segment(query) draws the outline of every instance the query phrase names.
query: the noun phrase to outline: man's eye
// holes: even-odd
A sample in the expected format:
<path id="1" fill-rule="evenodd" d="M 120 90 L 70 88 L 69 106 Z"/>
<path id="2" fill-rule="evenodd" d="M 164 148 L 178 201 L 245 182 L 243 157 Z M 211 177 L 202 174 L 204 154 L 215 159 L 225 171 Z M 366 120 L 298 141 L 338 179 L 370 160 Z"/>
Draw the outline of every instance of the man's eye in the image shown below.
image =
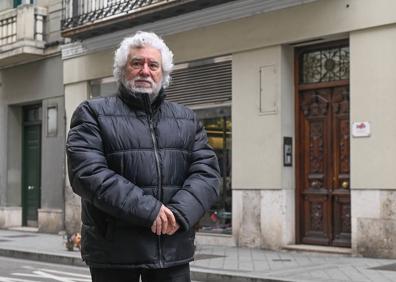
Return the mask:
<path id="1" fill-rule="evenodd" d="M 159 64 L 155 63 L 151 63 L 149 66 L 149 68 L 153 70 L 157 70 L 159 68 Z"/>
<path id="2" fill-rule="evenodd" d="M 131 64 L 132 67 L 135 68 L 141 68 L 143 64 L 141 62 L 137 61 L 132 61 Z"/>

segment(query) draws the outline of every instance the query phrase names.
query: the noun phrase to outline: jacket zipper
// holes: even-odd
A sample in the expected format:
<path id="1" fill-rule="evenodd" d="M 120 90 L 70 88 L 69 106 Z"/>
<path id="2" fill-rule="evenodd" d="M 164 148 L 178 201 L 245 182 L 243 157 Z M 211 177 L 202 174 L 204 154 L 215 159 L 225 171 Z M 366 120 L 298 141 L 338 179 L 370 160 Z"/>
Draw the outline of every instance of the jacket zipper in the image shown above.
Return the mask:
<path id="1" fill-rule="evenodd" d="M 153 142 L 155 159 L 156 159 L 156 163 L 158 178 L 158 193 L 160 202 L 162 203 L 162 179 L 160 165 L 160 161 L 159 157 L 157 139 L 156 139 L 154 127 L 152 117 L 153 119 L 153 116 L 151 108 L 151 104 L 148 100 L 148 97 L 146 97 L 146 104 L 148 107 L 149 112 L 148 115 L 148 119 L 151 136 Z M 158 246 L 159 254 L 160 266 L 162 269 L 163 265 L 162 256 L 161 239 L 162 235 L 158 236 Z"/>

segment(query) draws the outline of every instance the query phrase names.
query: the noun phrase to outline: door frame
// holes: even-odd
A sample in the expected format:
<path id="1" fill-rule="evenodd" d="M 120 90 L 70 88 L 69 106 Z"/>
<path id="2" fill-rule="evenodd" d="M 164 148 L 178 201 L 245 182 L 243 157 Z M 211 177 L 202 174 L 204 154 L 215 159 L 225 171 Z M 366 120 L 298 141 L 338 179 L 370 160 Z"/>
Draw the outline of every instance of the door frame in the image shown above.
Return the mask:
<path id="1" fill-rule="evenodd" d="M 295 192 L 295 228 L 296 234 L 295 236 L 296 244 L 303 244 L 302 239 L 302 232 L 301 223 L 303 201 L 301 199 L 301 192 L 304 180 L 301 162 L 303 159 L 303 155 L 300 149 L 300 145 L 299 140 L 301 139 L 300 128 L 301 121 L 300 118 L 300 111 L 299 107 L 300 103 L 300 91 L 306 90 L 326 88 L 350 85 L 350 79 L 330 82 L 323 82 L 304 85 L 299 85 L 301 70 L 299 62 L 299 58 L 301 54 L 307 51 L 311 51 L 320 50 L 327 47 L 349 46 L 349 38 L 340 40 L 305 46 L 295 48 L 294 53 L 294 96 L 295 134 L 295 181 L 296 185 Z M 331 232 L 333 232 L 333 223 L 331 223 Z"/>
<path id="2" fill-rule="evenodd" d="M 26 163 L 25 157 L 26 159 L 25 144 L 25 128 L 29 126 L 40 126 L 40 156 L 39 175 L 40 176 L 39 207 L 41 206 L 41 169 L 42 137 L 42 120 L 34 121 L 24 121 L 25 115 L 25 111 L 36 108 L 42 108 L 42 104 L 34 104 L 32 105 L 22 107 L 22 135 L 21 133 L 22 140 L 21 145 L 22 149 L 21 160 L 21 170 L 22 168 L 21 175 L 21 194 L 22 200 L 21 198 L 22 214 L 22 226 L 28 226 L 27 211 L 28 208 L 27 203 L 26 178 L 25 172 L 27 168 Z"/>

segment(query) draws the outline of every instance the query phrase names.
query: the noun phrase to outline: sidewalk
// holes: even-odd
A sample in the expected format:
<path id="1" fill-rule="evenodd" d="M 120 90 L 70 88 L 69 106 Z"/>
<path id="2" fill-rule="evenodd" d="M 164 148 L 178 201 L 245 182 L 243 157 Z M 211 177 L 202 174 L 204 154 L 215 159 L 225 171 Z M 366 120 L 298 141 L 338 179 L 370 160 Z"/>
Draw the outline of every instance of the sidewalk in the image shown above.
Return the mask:
<path id="1" fill-rule="evenodd" d="M 257 249 L 216 246 L 199 245 L 196 252 L 196 260 L 191 263 L 192 279 L 202 281 L 257 282 L 266 281 L 330 281 L 371 281 L 378 282 L 392 281 L 396 282 L 396 260 L 362 258 L 352 257 L 348 255 L 325 254 L 289 251 L 272 251 Z M 4 230 L 0 230 L 0 255 L 48 262 L 84 266 L 78 251 L 66 251 L 62 236 L 38 233 Z"/>

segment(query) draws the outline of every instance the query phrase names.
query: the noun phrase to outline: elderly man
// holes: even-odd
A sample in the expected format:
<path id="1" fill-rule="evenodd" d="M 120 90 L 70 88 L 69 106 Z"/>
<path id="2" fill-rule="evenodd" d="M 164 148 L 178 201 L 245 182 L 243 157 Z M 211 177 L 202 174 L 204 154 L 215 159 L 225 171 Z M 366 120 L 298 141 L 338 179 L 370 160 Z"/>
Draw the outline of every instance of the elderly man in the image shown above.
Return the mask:
<path id="1" fill-rule="evenodd" d="M 115 54 L 114 63 L 114 75 L 119 85 L 119 92 L 113 96 L 85 101 L 74 111 L 67 142 L 67 148 L 69 179 L 74 192 L 82 198 L 82 258 L 90 266 L 92 281 L 118 282 L 149 281 L 190 281 L 189 261 L 193 260 L 195 231 L 193 227 L 217 199 L 220 178 L 217 157 L 209 145 L 205 131 L 192 111 L 178 104 L 166 101 L 164 90 L 169 84 L 173 63 L 173 54 L 162 40 L 154 33 L 138 32 L 131 37 L 124 39 Z"/>

